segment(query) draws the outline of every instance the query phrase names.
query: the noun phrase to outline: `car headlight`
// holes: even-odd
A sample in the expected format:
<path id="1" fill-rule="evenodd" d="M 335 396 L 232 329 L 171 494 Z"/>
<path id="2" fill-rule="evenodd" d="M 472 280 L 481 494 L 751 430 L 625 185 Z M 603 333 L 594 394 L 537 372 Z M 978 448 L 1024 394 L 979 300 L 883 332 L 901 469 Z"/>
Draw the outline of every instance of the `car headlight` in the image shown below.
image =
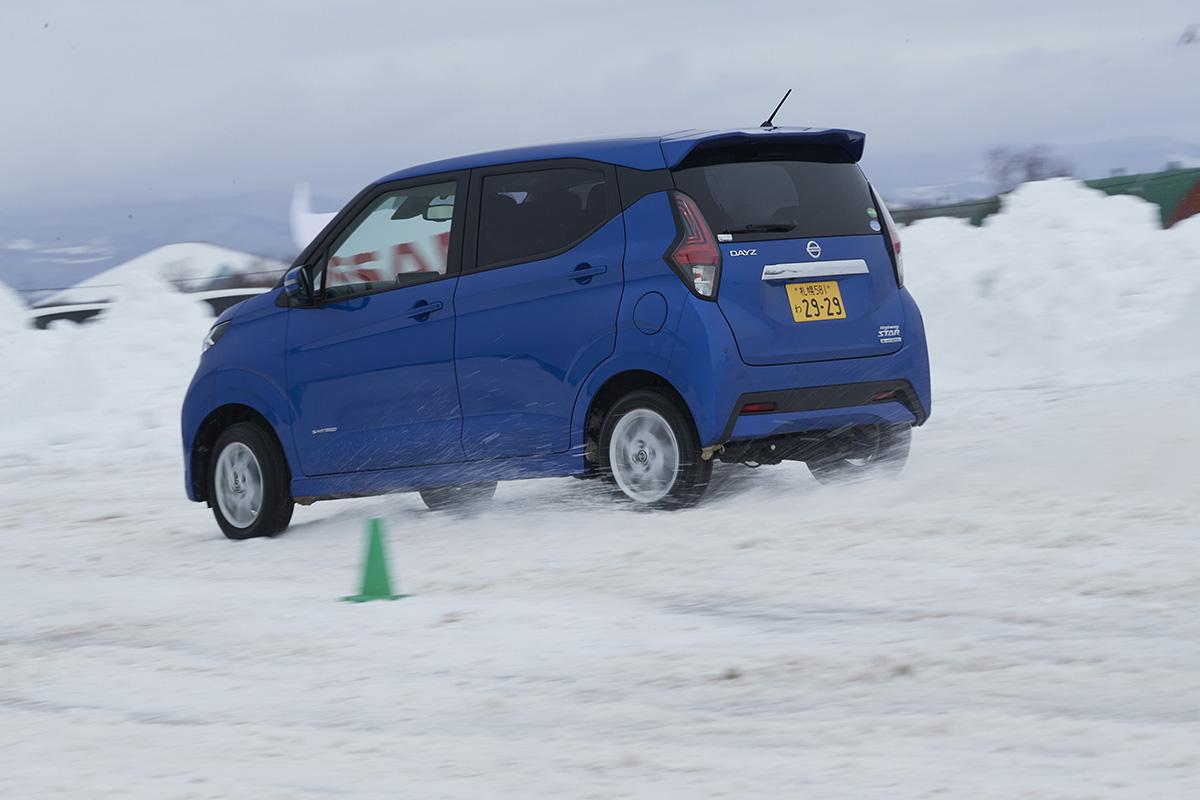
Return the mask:
<path id="1" fill-rule="evenodd" d="M 226 321 L 213 326 L 208 332 L 204 338 L 202 346 L 202 354 L 210 348 L 217 343 L 224 334 L 230 322 Z"/>

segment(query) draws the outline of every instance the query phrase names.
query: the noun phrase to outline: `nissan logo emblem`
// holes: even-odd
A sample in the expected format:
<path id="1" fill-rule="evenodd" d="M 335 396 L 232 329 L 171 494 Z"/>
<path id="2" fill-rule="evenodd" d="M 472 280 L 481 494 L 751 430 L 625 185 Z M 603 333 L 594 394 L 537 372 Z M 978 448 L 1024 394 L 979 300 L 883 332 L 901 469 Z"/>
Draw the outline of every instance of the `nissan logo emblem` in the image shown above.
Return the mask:
<path id="1" fill-rule="evenodd" d="M 816 241 L 808 241 L 806 248 L 807 252 L 813 259 L 819 258 L 821 254 L 821 247 Z"/>

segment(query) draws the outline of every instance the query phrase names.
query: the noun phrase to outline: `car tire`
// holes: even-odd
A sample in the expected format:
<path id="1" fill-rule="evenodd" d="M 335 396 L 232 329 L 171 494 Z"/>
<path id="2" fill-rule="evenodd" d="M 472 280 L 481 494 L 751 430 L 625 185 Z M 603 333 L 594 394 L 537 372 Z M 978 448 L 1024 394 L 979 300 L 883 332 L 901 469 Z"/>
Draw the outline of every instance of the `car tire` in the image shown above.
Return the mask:
<path id="1" fill-rule="evenodd" d="M 911 441 L 911 425 L 877 425 L 857 427 L 831 441 L 826 452 L 809 460 L 806 464 L 814 478 L 824 484 L 842 483 L 876 477 L 886 477 L 898 475 L 904 468 L 909 454 Z"/>
<path id="2" fill-rule="evenodd" d="M 631 392 L 620 399 L 607 411 L 601 428 L 599 446 L 599 474 L 615 484 L 621 495 L 642 508 L 678 509 L 692 506 L 702 498 L 710 482 L 714 462 L 702 458 L 700 443 L 693 423 L 673 399 L 659 391 L 647 389 Z"/>
<path id="3" fill-rule="evenodd" d="M 497 482 L 487 482 L 461 486 L 439 487 L 418 490 L 420 495 L 427 508 L 433 511 L 468 508 L 486 503 L 494 497 L 497 487 Z"/>
<path id="4" fill-rule="evenodd" d="M 233 424 L 218 436 L 209 459 L 207 475 L 207 498 L 219 527 L 229 539 L 240 540 L 274 535 L 286 529 L 292 517 L 294 502 L 290 492 L 290 476 L 284 455 L 273 436 L 253 421 Z"/>

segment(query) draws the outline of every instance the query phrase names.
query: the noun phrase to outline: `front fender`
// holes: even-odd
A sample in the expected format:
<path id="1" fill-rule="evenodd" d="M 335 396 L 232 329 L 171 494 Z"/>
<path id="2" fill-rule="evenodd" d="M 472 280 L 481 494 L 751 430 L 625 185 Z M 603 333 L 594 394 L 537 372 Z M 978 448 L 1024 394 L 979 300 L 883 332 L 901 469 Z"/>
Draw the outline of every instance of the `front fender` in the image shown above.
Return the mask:
<path id="1" fill-rule="evenodd" d="M 196 377 L 189 388 L 182 412 L 183 447 L 185 468 L 185 486 L 190 500 L 199 500 L 194 490 L 192 471 L 192 454 L 197 436 L 204 423 L 212 413 L 223 406 L 235 404 L 249 407 L 265 419 L 274 431 L 282 447 L 292 475 L 298 478 L 301 474 L 292 436 L 292 426 L 295 416 L 282 387 L 265 375 L 243 368 L 226 367 L 214 369 Z"/>

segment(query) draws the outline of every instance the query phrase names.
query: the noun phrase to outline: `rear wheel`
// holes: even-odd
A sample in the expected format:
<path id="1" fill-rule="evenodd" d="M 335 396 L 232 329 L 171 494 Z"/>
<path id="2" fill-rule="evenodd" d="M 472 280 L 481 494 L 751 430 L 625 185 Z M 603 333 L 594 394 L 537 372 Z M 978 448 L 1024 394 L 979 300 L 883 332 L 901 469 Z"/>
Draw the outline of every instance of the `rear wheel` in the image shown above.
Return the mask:
<path id="1" fill-rule="evenodd" d="M 697 435 L 691 422 L 668 396 L 654 390 L 639 390 L 622 397 L 608 412 L 601 428 L 600 445 L 600 473 L 614 482 L 624 496 L 640 506 L 654 508 L 680 508 L 692 505 L 699 501 L 708 487 L 713 466 L 712 461 L 703 459 Z"/>
<path id="2" fill-rule="evenodd" d="M 909 454 L 911 439 L 911 425 L 869 425 L 856 427 L 830 440 L 823 452 L 807 461 L 807 465 L 814 478 L 823 483 L 839 483 L 879 476 L 891 476 L 899 474 L 905 465 Z"/>
<path id="3" fill-rule="evenodd" d="M 217 523 L 228 538 L 236 540 L 275 535 L 287 528 L 295 505 L 290 493 L 290 479 L 285 459 L 273 437 L 253 422 L 242 422 L 229 427 L 216 439 L 209 462 L 207 496 Z"/>
<path id="4" fill-rule="evenodd" d="M 496 492 L 497 482 L 488 482 L 461 486 L 441 487 L 421 489 L 419 493 L 423 501 L 430 510 L 445 510 L 457 508 L 467 508 L 485 503 L 491 500 Z"/>

